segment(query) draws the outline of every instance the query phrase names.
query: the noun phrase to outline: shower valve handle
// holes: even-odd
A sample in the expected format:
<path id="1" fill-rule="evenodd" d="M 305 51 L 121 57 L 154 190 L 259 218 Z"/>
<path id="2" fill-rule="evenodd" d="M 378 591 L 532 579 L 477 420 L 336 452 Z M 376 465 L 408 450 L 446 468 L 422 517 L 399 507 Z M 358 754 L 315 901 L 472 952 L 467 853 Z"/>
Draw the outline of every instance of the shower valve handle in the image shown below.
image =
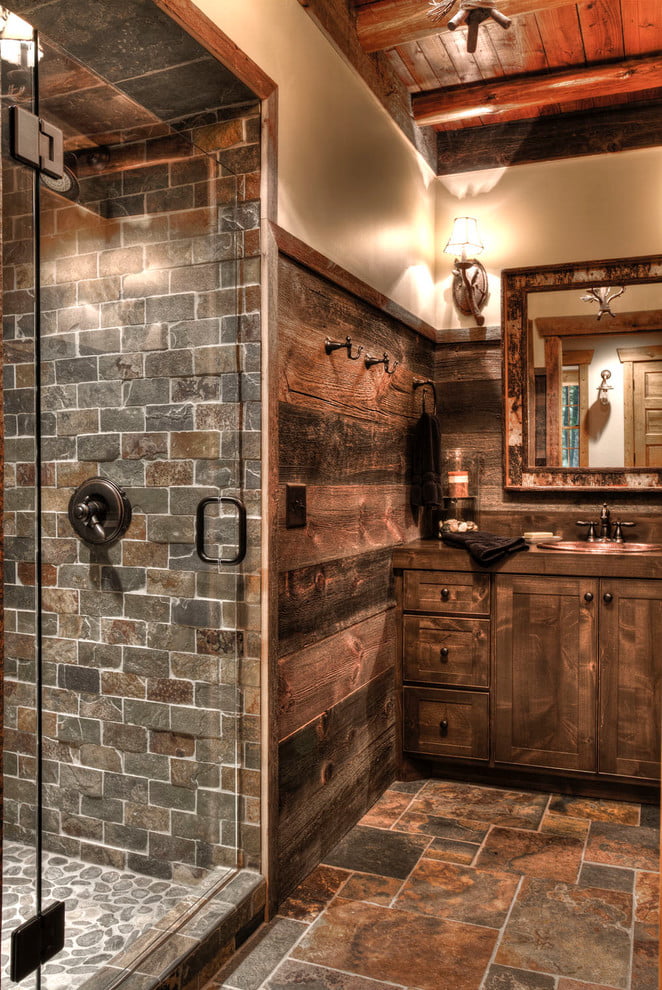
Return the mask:
<path id="1" fill-rule="evenodd" d="M 87 497 L 84 501 L 77 503 L 73 508 L 73 512 L 74 518 L 90 528 L 96 535 L 102 539 L 105 537 L 105 533 L 102 522 L 106 515 L 108 507 L 106 503 L 102 498 L 94 499 Z"/>

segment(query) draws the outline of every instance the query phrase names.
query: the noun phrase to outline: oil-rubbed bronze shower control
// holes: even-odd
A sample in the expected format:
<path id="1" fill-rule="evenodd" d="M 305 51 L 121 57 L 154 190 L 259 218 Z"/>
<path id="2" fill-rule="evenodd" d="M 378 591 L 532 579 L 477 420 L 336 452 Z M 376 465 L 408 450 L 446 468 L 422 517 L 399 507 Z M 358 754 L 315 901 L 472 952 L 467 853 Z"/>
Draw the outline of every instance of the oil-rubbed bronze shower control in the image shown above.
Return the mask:
<path id="1" fill-rule="evenodd" d="M 125 492 L 110 480 L 100 477 L 94 477 L 81 484 L 72 495 L 69 504 L 68 514 L 71 525 L 84 542 L 93 545 L 106 545 L 114 543 L 126 532 L 131 520 L 131 506 Z"/>

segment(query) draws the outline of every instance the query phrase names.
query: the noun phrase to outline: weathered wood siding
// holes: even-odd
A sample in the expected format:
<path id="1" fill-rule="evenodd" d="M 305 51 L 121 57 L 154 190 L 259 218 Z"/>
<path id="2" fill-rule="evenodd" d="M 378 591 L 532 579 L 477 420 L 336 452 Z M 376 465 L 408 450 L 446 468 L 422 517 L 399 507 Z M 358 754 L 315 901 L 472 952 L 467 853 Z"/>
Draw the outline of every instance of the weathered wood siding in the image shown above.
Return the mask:
<path id="1" fill-rule="evenodd" d="M 285 897 L 364 813 L 394 777 L 396 748 L 394 687 L 395 621 L 391 547 L 421 535 L 409 505 L 410 438 L 421 408 L 421 396 L 413 388 L 413 379 L 430 378 L 433 365 L 433 343 L 334 280 L 281 253 L 279 261 L 278 302 L 279 399 L 278 416 L 279 452 L 278 509 L 279 627 L 277 654 L 279 804 L 277 851 L 278 899 Z M 285 487 L 288 482 L 307 485 L 307 525 L 303 528 L 285 528 Z M 326 356 L 325 337 L 341 341 L 348 335 L 365 349 L 359 360 L 349 360 L 345 349 Z M 365 368 L 365 353 L 381 357 L 385 350 L 401 364 L 391 376 L 380 366 Z"/>

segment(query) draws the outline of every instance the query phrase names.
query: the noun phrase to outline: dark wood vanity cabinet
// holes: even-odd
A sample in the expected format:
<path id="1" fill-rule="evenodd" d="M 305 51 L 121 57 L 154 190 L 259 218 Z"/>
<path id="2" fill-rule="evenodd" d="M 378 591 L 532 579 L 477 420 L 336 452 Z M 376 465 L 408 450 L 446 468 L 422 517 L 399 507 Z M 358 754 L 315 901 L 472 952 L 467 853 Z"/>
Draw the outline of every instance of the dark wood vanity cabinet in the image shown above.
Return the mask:
<path id="1" fill-rule="evenodd" d="M 596 741 L 598 692 L 597 649 L 597 581 L 573 577 L 554 578 L 525 575 L 499 575 L 495 582 L 495 680 L 494 761 L 541 767 L 588 771 L 596 770 Z"/>
<path id="2" fill-rule="evenodd" d="M 660 779 L 662 692 L 662 582 L 630 579 L 617 580 L 601 581 L 599 622 L 600 626 L 599 659 L 600 680 L 598 765 L 601 773 Z"/>
<path id="3" fill-rule="evenodd" d="M 399 664 L 401 679 L 403 752 L 414 759 L 430 757 L 445 764 L 481 768 L 481 777 L 513 769 L 607 782 L 611 780 L 651 785 L 660 778 L 662 695 L 662 554 L 653 570 L 661 578 L 647 579 L 627 576 L 610 562 L 611 578 L 599 573 L 597 560 L 583 565 L 589 573 L 581 575 L 582 561 L 557 554 L 547 560 L 537 553 L 523 554 L 499 569 L 479 570 L 461 553 L 439 549 L 417 554 L 404 548 L 394 555 L 401 613 Z M 646 573 L 642 564 L 629 569 Z M 437 560 L 446 566 L 431 566 Z"/>

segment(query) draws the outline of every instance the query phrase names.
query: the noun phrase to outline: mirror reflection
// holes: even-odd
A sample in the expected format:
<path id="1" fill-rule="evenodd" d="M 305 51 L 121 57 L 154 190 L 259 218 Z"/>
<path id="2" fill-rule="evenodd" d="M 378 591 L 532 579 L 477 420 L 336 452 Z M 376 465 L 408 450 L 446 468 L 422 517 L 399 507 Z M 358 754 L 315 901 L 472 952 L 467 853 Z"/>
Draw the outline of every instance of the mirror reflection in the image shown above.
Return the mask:
<path id="1" fill-rule="evenodd" d="M 528 319 L 527 350 L 529 409 L 535 419 L 530 437 L 536 468 L 614 469 L 662 467 L 662 283 L 652 282 L 644 284 L 614 284 L 527 292 L 526 306 Z"/>

